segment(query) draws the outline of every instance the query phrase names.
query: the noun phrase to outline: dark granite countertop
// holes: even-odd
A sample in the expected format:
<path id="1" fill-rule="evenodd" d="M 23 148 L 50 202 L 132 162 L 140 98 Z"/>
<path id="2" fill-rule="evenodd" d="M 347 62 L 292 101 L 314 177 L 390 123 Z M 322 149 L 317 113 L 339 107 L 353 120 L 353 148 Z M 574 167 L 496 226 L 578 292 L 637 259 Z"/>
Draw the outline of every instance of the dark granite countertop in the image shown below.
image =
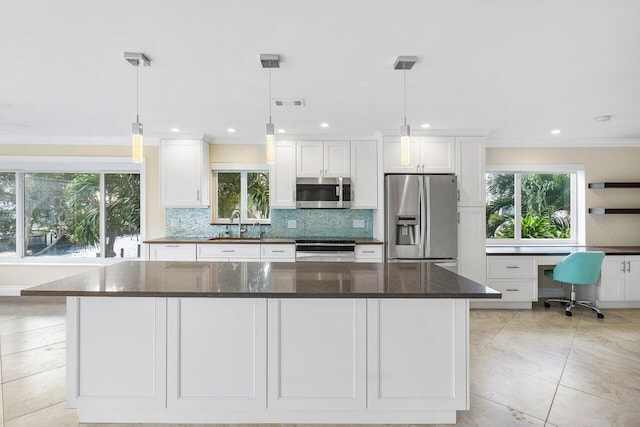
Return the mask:
<path id="1" fill-rule="evenodd" d="M 26 289 L 20 293 L 24 296 L 103 296 L 128 297 L 236 297 L 289 298 L 486 298 L 500 299 L 501 293 L 431 263 L 280 263 L 258 262 L 171 262 L 126 261 Z"/>
<path id="2" fill-rule="evenodd" d="M 574 252 L 593 251 L 602 251 L 609 255 L 640 255 L 640 246 L 551 246 L 493 246 L 485 248 L 487 256 L 507 255 L 540 256 L 567 255 Z"/>
<path id="3" fill-rule="evenodd" d="M 152 244 L 170 244 L 191 243 L 222 244 L 229 243 L 250 244 L 254 244 L 258 243 L 263 244 L 295 244 L 295 238 L 245 238 L 241 239 L 231 238 L 218 238 L 211 240 L 211 238 L 205 237 L 160 237 L 162 238 L 151 239 L 143 241 L 143 243 Z M 371 238 L 351 238 L 345 237 L 345 239 L 351 239 L 355 240 L 356 244 L 378 244 L 382 246 L 383 242 L 377 239 Z"/>

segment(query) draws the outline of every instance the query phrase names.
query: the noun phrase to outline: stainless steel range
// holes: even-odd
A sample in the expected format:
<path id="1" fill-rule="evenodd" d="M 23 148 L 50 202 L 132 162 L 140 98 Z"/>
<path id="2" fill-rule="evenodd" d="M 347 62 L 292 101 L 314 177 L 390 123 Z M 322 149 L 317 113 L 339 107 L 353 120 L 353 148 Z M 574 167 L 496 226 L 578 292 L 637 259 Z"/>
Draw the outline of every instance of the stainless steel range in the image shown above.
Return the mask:
<path id="1" fill-rule="evenodd" d="M 355 262 L 355 240 L 336 238 L 306 238 L 302 239 L 296 239 L 296 262 Z"/>

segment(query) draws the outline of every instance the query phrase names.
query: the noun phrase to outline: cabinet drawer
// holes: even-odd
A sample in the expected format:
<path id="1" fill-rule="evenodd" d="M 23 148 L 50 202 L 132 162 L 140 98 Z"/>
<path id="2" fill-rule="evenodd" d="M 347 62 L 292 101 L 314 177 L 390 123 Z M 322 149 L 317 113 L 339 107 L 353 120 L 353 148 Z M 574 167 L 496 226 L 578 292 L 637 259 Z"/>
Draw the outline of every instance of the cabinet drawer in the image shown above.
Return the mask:
<path id="1" fill-rule="evenodd" d="M 382 262 L 382 253 L 383 245 L 379 245 L 357 244 L 355 250 L 356 262 L 361 260 L 369 262 Z"/>
<path id="2" fill-rule="evenodd" d="M 149 244 L 149 260 L 154 261 L 196 261 L 196 244 Z"/>
<path id="3" fill-rule="evenodd" d="M 295 259 L 295 245 L 291 244 L 261 244 L 261 259 L 288 259 L 294 261 Z"/>
<path id="4" fill-rule="evenodd" d="M 199 244 L 197 250 L 197 255 L 198 259 L 219 258 L 237 259 L 258 260 L 260 259 L 260 244 L 235 244 L 219 243 L 217 244 Z"/>
<path id="5" fill-rule="evenodd" d="M 537 261 L 535 257 L 512 256 L 506 257 L 495 257 L 487 257 L 487 278 L 508 278 L 537 277 Z"/>
<path id="6" fill-rule="evenodd" d="M 537 301 L 537 279 L 487 279 L 487 286 L 496 290 L 502 293 L 502 301 Z"/>

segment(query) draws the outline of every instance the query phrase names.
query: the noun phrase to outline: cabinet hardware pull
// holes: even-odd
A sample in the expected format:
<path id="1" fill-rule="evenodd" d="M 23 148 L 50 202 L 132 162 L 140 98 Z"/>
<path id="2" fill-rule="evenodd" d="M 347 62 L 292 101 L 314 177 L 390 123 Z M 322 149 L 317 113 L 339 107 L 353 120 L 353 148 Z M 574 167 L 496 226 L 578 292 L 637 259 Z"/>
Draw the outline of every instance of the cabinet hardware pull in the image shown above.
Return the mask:
<path id="1" fill-rule="evenodd" d="M 457 190 L 457 200 L 460 201 L 460 190 Z"/>
<path id="2" fill-rule="evenodd" d="M 178 247 L 178 245 L 176 244 L 173 244 L 169 245 L 165 245 L 165 247 Z"/>
<path id="3" fill-rule="evenodd" d="M 626 265 L 628 265 L 627 272 L 629 272 L 630 274 L 631 270 L 631 261 L 627 261 L 628 264 Z"/>
<path id="4" fill-rule="evenodd" d="M 622 270 L 620 271 L 625 272 L 626 272 L 626 261 L 623 261 L 621 262 L 622 266 Z"/>
<path id="5" fill-rule="evenodd" d="M 282 250 L 273 250 L 272 253 L 283 253 L 286 251 Z"/>
<path id="6" fill-rule="evenodd" d="M 326 168 L 324 172 L 325 176 L 327 175 L 327 170 Z"/>
<path id="7" fill-rule="evenodd" d="M 518 289 L 508 288 L 508 289 L 505 290 L 511 292 L 518 291 L 520 290 Z"/>
<path id="8" fill-rule="evenodd" d="M 521 267 L 517 266 L 506 266 L 507 269 L 518 269 Z"/>
<path id="9" fill-rule="evenodd" d="M 222 250 L 223 253 L 231 253 L 235 252 L 235 250 Z"/>
<path id="10" fill-rule="evenodd" d="M 374 253 L 374 251 L 372 250 L 366 250 L 362 251 L 362 253 Z"/>
<path id="11" fill-rule="evenodd" d="M 196 190 L 196 200 L 199 201 L 200 199 L 200 191 L 198 190 Z"/>
<path id="12" fill-rule="evenodd" d="M 422 171 L 423 173 L 425 169 L 425 165 L 423 163 L 422 167 Z"/>
<path id="13" fill-rule="evenodd" d="M 420 166 L 418 163 L 416 172 L 420 172 Z"/>

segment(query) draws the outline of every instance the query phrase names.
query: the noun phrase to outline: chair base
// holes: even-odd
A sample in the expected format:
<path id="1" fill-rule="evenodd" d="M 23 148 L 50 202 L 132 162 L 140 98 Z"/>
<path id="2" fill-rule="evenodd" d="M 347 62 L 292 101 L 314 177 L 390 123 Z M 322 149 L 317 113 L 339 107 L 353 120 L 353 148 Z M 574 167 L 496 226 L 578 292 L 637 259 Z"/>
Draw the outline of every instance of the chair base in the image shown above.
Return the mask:
<path id="1" fill-rule="evenodd" d="M 577 301 L 575 298 L 575 292 L 574 287 L 572 284 L 571 295 L 571 299 L 564 298 L 548 299 L 544 302 L 544 306 L 548 308 L 551 302 L 559 302 L 565 306 L 565 314 L 568 316 L 572 316 L 571 309 L 577 305 L 583 306 L 591 309 L 596 312 L 598 318 L 603 320 L 604 315 L 596 305 L 591 301 Z"/>

